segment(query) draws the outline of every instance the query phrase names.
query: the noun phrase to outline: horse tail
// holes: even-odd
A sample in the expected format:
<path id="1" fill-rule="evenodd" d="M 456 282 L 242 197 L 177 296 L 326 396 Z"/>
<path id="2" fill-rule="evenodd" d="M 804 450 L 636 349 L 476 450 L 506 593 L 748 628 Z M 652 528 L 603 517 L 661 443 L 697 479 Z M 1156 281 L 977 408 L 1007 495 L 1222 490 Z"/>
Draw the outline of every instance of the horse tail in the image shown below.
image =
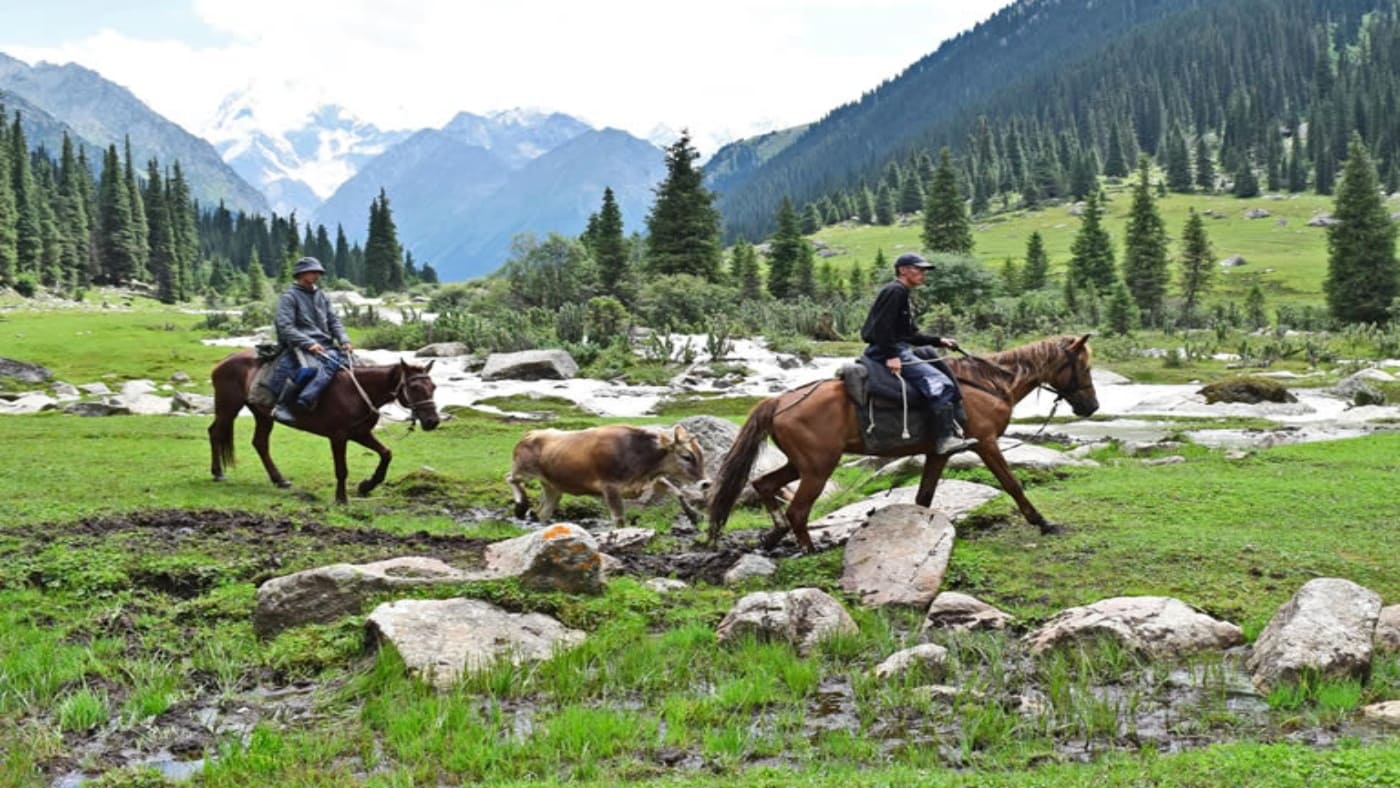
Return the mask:
<path id="1" fill-rule="evenodd" d="M 211 444 L 223 467 L 233 467 L 236 463 L 234 436 L 234 421 L 224 422 L 217 421 L 209 427 Z"/>
<path id="2" fill-rule="evenodd" d="M 716 540 L 740 494 L 748 482 L 750 473 L 758 452 L 771 431 L 774 417 L 778 407 L 779 397 L 770 397 L 753 408 L 721 465 L 718 474 L 718 481 L 710 497 L 708 509 L 710 542 Z"/>
<path id="3" fill-rule="evenodd" d="M 242 354 L 233 354 L 217 364 L 211 374 L 215 403 L 215 418 L 208 431 L 213 459 L 212 471 L 216 478 L 222 477 L 222 469 L 234 466 L 236 459 L 235 454 L 234 431 L 236 417 L 246 401 L 245 384 L 247 365 L 253 359 Z"/>

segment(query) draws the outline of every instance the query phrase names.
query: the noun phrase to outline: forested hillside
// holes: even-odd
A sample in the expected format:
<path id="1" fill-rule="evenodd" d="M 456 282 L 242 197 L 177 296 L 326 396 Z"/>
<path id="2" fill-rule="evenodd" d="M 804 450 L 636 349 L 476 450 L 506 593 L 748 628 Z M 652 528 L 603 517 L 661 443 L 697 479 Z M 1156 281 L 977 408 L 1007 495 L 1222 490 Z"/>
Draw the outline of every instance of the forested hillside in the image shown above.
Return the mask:
<path id="1" fill-rule="evenodd" d="M 997 203 L 1063 196 L 1089 176 L 1079 171 L 1126 176 L 1138 151 L 1165 160 L 1167 152 L 1186 150 L 1197 165 L 1192 177 L 1211 186 L 1221 185 L 1201 177 L 1199 161 L 1209 162 L 1209 177 L 1228 182 L 1245 162 L 1271 187 L 1329 193 L 1354 129 L 1374 152 L 1388 188 L 1400 181 L 1400 53 L 1394 0 L 1024 0 L 944 45 L 859 101 L 838 108 L 749 171 L 728 170 L 714 180 L 729 237 L 758 238 L 771 230 L 780 203 L 817 204 L 826 219 L 872 214 L 884 189 L 898 202 L 901 191 L 915 192 L 900 178 L 912 169 L 926 177 L 933 169 L 925 163 L 940 146 L 954 151 L 964 194 L 973 200 L 974 213 Z M 921 194 L 904 194 L 917 207 Z"/>

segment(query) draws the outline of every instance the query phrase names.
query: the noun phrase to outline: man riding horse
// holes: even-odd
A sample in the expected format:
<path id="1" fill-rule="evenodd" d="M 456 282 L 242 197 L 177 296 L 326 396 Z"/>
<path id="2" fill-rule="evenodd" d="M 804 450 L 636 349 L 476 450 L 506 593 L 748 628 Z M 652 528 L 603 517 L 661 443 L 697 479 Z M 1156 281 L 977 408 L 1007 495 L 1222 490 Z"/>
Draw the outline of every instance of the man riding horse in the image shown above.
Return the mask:
<path id="1" fill-rule="evenodd" d="M 298 414 L 312 411 L 321 394 L 347 360 L 341 353 L 348 354 L 353 348 L 340 319 L 323 291 L 318 288 L 318 283 L 325 270 L 320 261 L 313 257 L 301 257 L 293 269 L 293 282 L 279 298 L 275 318 L 277 337 L 282 350 L 273 390 L 281 392 L 272 417 L 285 424 L 293 424 Z"/>
<path id="2" fill-rule="evenodd" d="M 927 270 L 936 267 L 918 254 L 904 253 L 894 262 L 895 280 L 885 285 L 878 293 L 862 329 L 861 338 L 869 344 L 863 355 L 877 362 L 882 362 L 890 372 L 913 385 L 927 403 L 936 439 L 933 450 L 937 455 L 948 455 L 971 448 L 976 440 L 963 440 L 961 423 L 966 417 L 958 418 L 960 395 L 957 385 L 936 366 L 917 356 L 912 349 L 916 346 L 929 345 L 957 349 L 957 340 L 926 335 L 918 331 L 910 308 L 910 290 L 923 284 Z"/>

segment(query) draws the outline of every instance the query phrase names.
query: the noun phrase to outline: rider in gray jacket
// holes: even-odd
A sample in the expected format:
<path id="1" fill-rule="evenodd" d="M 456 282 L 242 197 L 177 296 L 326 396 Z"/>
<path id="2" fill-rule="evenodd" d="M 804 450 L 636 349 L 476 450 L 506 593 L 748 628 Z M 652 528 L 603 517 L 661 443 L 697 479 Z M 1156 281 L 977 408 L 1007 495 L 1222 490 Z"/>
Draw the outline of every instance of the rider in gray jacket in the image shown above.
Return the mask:
<path id="1" fill-rule="evenodd" d="M 290 423 L 296 419 L 293 407 L 304 412 L 313 409 L 320 395 L 346 360 L 342 353 L 349 353 L 353 347 L 340 319 L 324 293 L 316 285 L 326 270 L 315 257 L 304 257 L 297 261 L 293 270 L 294 282 L 279 298 L 274 322 L 279 342 L 284 347 L 284 354 L 297 358 L 297 365 L 313 371 L 311 375 L 300 375 L 285 386 L 273 415 L 279 422 Z M 298 391 L 296 380 L 310 377 Z"/>

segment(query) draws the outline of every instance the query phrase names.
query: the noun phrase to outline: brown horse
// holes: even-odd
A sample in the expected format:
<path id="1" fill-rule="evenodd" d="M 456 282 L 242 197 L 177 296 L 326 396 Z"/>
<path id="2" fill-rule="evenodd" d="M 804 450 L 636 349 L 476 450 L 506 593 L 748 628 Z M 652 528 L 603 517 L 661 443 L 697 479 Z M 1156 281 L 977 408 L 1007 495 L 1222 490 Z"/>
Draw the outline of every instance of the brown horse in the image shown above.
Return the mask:
<path id="1" fill-rule="evenodd" d="M 346 441 L 353 441 L 378 453 L 379 463 L 373 475 L 359 484 L 358 493 L 364 497 L 383 481 L 393 453 L 371 434 L 380 417 L 379 407 L 396 400 L 429 432 L 440 423 L 433 399 L 435 387 L 429 375 L 432 362 L 422 368 L 402 362 L 392 365 L 354 368 L 354 381 L 343 368 L 324 392 L 314 411 L 296 415 L 295 428 L 327 437 L 331 443 L 337 480 L 336 502 L 347 503 L 346 484 L 348 473 L 346 458 Z M 256 420 L 252 442 L 272 483 L 282 488 L 291 487 L 270 458 L 268 437 L 275 423 L 268 408 L 259 407 L 248 401 L 248 393 L 258 366 L 253 350 L 244 350 L 227 357 L 216 365 L 211 374 L 215 398 L 215 419 L 208 429 L 212 456 L 211 471 L 215 481 L 224 481 L 224 467 L 234 465 L 234 422 L 241 409 L 247 405 Z"/>
<path id="2" fill-rule="evenodd" d="M 760 447 L 770 434 L 789 462 L 752 482 L 776 527 L 764 543 L 771 548 L 790 527 L 803 550 L 814 549 L 806 526 L 813 503 L 845 453 L 867 454 L 858 425 L 858 416 L 841 380 L 835 379 L 807 385 L 766 399 L 753 408 L 721 466 L 709 504 L 710 544 L 714 544 L 745 484 Z M 948 362 L 962 389 L 967 417 L 966 436 L 978 439 L 972 449 L 1015 500 L 1024 517 L 1047 534 L 1058 530 L 1031 505 L 1000 451 L 997 441 L 1009 424 L 1014 405 L 1038 387 L 1045 386 L 1070 403 L 1076 415 L 1089 417 L 1099 406 L 1090 373 L 1090 353 L 1087 336 L 1048 339 L 984 357 L 957 358 Z M 915 503 L 928 507 L 949 456 L 931 454 L 932 440 L 884 453 L 887 457 L 927 453 Z M 784 514 L 780 497 L 783 487 L 798 479 L 800 483 Z"/>

